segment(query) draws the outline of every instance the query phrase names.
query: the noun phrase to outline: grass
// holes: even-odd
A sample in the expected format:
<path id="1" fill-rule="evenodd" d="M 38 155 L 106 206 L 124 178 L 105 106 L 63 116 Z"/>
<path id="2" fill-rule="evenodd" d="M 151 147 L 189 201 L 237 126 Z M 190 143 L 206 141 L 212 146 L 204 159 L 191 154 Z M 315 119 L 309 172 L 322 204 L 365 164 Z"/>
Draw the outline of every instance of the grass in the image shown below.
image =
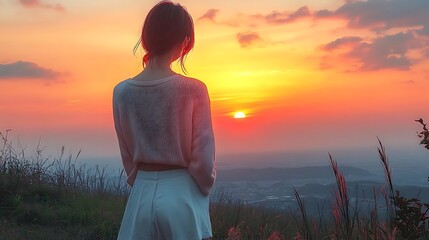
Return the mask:
<path id="1" fill-rule="evenodd" d="M 78 154 L 75 158 L 71 155 L 64 157 L 64 147 L 59 157 L 51 160 L 43 157 L 43 150 L 38 146 L 33 156 L 27 156 L 24 150 L 17 150 L 8 139 L 9 130 L 4 133 L 0 133 L 3 143 L 0 149 L 0 239 L 115 239 L 118 231 L 128 192 L 122 171 L 119 179 L 108 181 L 104 169 L 97 166 L 90 168 L 77 163 Z"/>
<path id="2" fill-rule="evenodd" d="M 37 146 L 35 153 L 28 156 L 24 149 L 17 149 L 8 138 L 10 130 L 0 134 L 2 141 L 0 145 L 0 239 L 116 239 L 129 192 L 123 171 L 118 173 L 119 178 L 109 178 L 104 168 L 97 166 L 89 167 L 78 162 L 78 154 L 65 156 L 64 146 L 59 157 L 44 157 L 43 147 Z M 213 195 L 210 210 L 214 240 L 261 240 L 306 239 L 310 240 L 327 239 L 371 239 L 375 240 L 394 239 L 429 239 L 429 234 L 427 230 L 429 205 L 421 203 L 417 198 L 408 198 L 395 191 L 387 153 L 380 139 L 378 153 L 386 178 L 386 188 L 380 192 L 373 188 L 373 205 L 363 210 L 363 204 L 357 200 L 353 203 L 350 199 L 346 180 L 333 156 L 329 156 L 337 187 L 331 206 L 331 215 L 327 217 L 321 214 L 316 218 L 310 218 L 307 214 L 305 200 L 300 195 L 297 189 L 293 189 L 298 208 L 285 212 L 248 205 L 240 201 L 232 200 L 231 195 L 221 190 Z M 419 135 L 427 141 L 428 135 L 423 132 Z M 426 125 L 422 122 L 425 131 L 427 132 Z M 381 216 L 380 209 L 386 212 Z M 424 140 L 422 144 L 428 144 Z"/>

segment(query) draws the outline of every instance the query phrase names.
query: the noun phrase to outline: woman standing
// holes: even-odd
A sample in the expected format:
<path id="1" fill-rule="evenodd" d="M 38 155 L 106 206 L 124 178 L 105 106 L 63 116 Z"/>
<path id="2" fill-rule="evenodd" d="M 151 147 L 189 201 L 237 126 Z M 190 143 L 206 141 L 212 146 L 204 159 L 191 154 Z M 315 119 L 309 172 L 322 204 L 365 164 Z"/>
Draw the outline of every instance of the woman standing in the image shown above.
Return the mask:
<path id="1" fill-rule="evenodd" d="M 212 235 L 209 211 L 209 194 L 214 183 L 216 175 L 215 166 L 215 149 L 210 108 L 210 101 L 206 85 L 201 81 L 175 73 L 170 65 L 178 59 L 184 71 L 184 58 L 194 46 L 194 28 L 192 18 L 183 6 L 167 1 L 162 1 L 153 7 L 147 15 L 141 34 L 141 44 L 146 53 L 143 58 L 143 71 L 134 77 L 121 82 L 114 88 L 113 99 L 114 121 L 124 168 L 128 178 L 127 183 L 133 187 L 127 203 L 120 229 L 118 239 L 159 240 L 196 240 L 209 239 Z"/>

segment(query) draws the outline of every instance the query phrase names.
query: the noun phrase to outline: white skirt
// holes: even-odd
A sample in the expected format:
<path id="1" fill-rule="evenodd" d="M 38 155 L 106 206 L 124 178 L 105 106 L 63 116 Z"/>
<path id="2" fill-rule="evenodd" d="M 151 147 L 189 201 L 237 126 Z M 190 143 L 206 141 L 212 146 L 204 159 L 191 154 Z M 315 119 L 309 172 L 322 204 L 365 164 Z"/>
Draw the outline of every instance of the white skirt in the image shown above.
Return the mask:
<path id="1" fill-rule="evenodd" d="M 118 236 L 118 240 L 199 240 L 212 237 L 212 233 L 209 212 L 209 198 L 203 195 L 195 181 L 189 174 L 186 168 L 177 170 L 161 171 L 138 171 L 137 175 L 126 206 Z"/>

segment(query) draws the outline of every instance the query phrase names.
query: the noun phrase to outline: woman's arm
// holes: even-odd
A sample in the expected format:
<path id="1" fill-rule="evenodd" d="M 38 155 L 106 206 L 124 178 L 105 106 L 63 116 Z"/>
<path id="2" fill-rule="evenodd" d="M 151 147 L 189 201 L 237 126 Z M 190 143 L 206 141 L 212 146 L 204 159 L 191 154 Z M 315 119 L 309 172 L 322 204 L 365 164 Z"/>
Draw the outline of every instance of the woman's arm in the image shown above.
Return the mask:
<path id="1" fill-rule="evenodd" d="M 204 195 L 208 195 L 213 187 L 216 176 L 215 161 L 215 144 L 211 118 L 210 101 L 207 89 L 207 87 L 202 83 L 196 91 L 193 105 L 192 124 L 192 140 L 191 155 L 192 159 L 188 168 L 190 173 L 194 178 Z"/>
<path id="2" fill-rule="evenodd" d="M 120 102 L 118 86 L 117 85 L 114 89 L 113 96 L 113 110 L 114 124 L 116 132 L 120 150 L 120 152 L 124 168 L 127 175 L 128 176 L 130 176 L 133 166 L 133 160 L 128 148 L 125 143 L 123 134 L 121 129 L 120 116 Z"/>

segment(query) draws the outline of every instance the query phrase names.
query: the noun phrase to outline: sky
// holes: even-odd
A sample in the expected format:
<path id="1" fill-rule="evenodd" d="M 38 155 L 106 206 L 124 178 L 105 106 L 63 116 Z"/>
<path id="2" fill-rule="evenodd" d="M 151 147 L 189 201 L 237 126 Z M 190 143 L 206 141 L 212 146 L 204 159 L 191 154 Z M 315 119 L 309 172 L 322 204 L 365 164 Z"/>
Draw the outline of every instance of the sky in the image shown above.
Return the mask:
<path id="1" fill-rule="evenodd" d="M 420 118 L 429 120 L 429 78 L 429 2 L 425 0 L 370 0 L 366 1 L 304 0 L 212 0 L 198 1 L 184 0 L 178 2 L 186 7 L 195 20 L 196 44 L 186 60 L 188 75 L 202 80 L 209 88 L 217 154 L 264 153 L 295 151 L 317 151 L 332 152 L 351 149 L 376 149 L 378 136 L 389 148 L 407 151 L 422 151 L 416 133 L 422 127 L 413 120 Z M 79 0 L 0 0 L 0 133 L 12 128 L 10 138 L 26 147 L 39 143 L 55 154 L 63 145 L 72 153 L 81 150 L 81 158 L 108 157 L 119 159 L 119 150 L 114 130 L 111 104 L 113 87 L 121 81 L 136 75 L 141 71 L 142 49 L 135 56 L 132 50 L 138 39 L 146 14 L 157 1 Z M 236 112 L 245 112 L 246 118 L 237 119 L 233 117 Z M 180 66 L 173 64 L 175 70 L 180 73 Z"/>

